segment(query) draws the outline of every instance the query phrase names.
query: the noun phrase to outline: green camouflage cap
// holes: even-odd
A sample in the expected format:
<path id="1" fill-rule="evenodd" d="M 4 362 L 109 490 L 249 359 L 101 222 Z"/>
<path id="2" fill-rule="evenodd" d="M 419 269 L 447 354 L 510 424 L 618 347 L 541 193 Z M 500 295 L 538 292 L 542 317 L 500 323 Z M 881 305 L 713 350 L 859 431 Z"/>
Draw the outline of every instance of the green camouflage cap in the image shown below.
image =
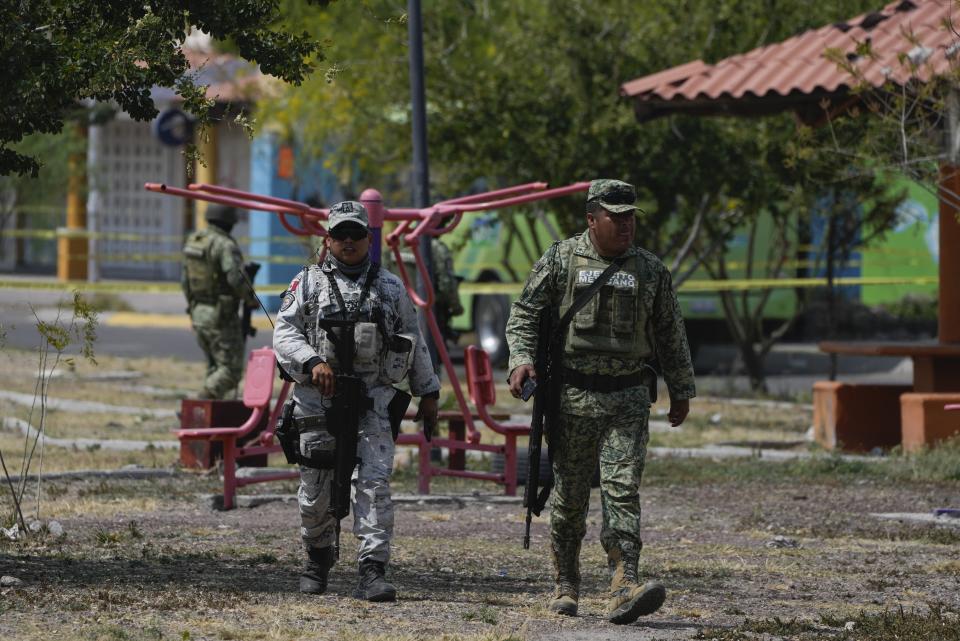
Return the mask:
<path id="1" fill-rule="evenodd" d="M 613 213 L 620 213 L 637 210 L 635 203 L 636 199 L 636 192 L 634 186 L 622 181 L 611 179 L 598 179 L 591 181 L 587 197 L 587 202 L 597 201 L 606 210 Z"/>
<path id="2" fill-rule="evenodd" d="M 360 202 L 352 201 L 345 201 L 334 204 L 330 209 L 328 216 L 328 229 L 332 229 L 337 226 L 344 223 L 354 223 L 366 228 L 368 227 L 368 215 L 366 209 Z"/>

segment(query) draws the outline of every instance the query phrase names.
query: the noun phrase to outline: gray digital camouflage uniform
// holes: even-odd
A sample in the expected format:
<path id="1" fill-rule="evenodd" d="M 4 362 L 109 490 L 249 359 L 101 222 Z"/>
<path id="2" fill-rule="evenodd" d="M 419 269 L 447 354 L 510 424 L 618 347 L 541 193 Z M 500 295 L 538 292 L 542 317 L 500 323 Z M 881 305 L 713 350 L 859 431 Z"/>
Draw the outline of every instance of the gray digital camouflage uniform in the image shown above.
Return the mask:
<path id="1" fill-rule="evenodd" d="M 352 311 L 359 299 L 366 273 L 355 281 L 340 273 L 329 259 L 320 266 L 311 266 L 298 274 L 283 297 L 274 332 L 274 347 L 279 363 L 295 380 L 295 417 L 322 415 L 329 403 L 310 382 L 310 374 L 303 369 L 316 356 L 326 359 L 329 355 L 321 353 L 324 333 L 316 324 L 318 318 L 340 318 L 340 310 L 324 271 L 333 273 L 347 307 Z M 362 416 L 360 422 L 358 453 L 361 463 L 354 472 L 351 505 L 354 517 L 354 533 L 359 540 L 358 560 L 388 564 L 394 519 L 390 490 L 394 453 L 394 443 L 386 409 L 395 392 L 393 386 L 380 382 L 378 358 L 375 362 L 355 362 L 355 369 L 366 385 L 374 407 Z M 393 332 L 415 335 L 418 339 L 408 378 L 412 395 L 419 396 L 439 390 L 439 384 L 418 326 L 416 312 L 400 280 L 382 269 L 360 311 L 360 320 L 369 320 L 373 309 L 378 307 L 383 311 L 386 327 Z M 301 534 L 306 550 L 324 548 L 333 544 L 335 537 L 335 518 L 328 514 L 332 470 L 322 470 L 301 466 L 298 497 L 301 519 Z M 301 454 L 308 456 L 313 452 L 333 449 L 335 440 L 321 425 L 300 435 Z"/>
<path id="2" fill-rule="evenodd" d="M 183 247 L 184 259 L 181 283 L 198 343 L 208 359 L 202 398 L 223 399 L 232 394 L 243 374 L 244 341 L 239 313 L 241 303 L 256 305 L 255 297 L 244 276 L 242 254 L 236 241 L 225 231 L 214 225 L 191 234 Z"/>
<path id="3" fill-rule="evenodd" d="M 649 393 L 642 384 L 615 392 L 595 392 L 564 385 L 560 405 L 561 416 L 550 440 L 555 482 L 551 515 L 551 537 L 558 567 L 568 566 L 579 580 L 578 561 L 580 543 L 585 533 L 591 481 L 598 458 L 600 465 L 602 513 L 601 542 L 608 555 L 616 549 L 638 553 L 641 546 L 639 489 L 648 439 Z M 632 298 L 632 338 L 628 339 L 637 355 L 631 357 L 615 351 L 595 351 L 571 345 L 570 337 L 576 337 L 578 313 L 567 336 L 563 364 L 586 374 L 622 375 L 639 372 L 643 364 L 656 354 L 671 397 L 678 400 L 695 397 L 694 376 L 683 321 L 668 270 L 656 256 L 634 246 L 626 252 L 631 257 L 609 283 L 640 284 Z M 533 364 L 537 342 L 538 316 L 543 308 L 554 309 L 554 318 L 576 279 L 598 273 L 611 263 L 598 254 L 587 232 L 555 244 L 534 265 L 518 300 L 514 302 L 505 332 L 510 346 L 509 371 L 523 364 Z"/>

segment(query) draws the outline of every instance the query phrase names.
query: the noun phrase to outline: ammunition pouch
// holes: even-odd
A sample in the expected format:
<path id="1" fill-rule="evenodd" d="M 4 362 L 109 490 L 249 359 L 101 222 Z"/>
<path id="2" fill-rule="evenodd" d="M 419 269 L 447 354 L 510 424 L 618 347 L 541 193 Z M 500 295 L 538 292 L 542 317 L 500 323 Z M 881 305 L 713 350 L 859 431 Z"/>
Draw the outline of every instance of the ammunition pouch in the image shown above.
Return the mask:
<path id="1" fill-rule="evenodd" d="M 380 381 L 390 384 L 398 383 L 405 377 L 411 366 L 417 344 L 417 337 L 409 334 L 394 334 L 388 339 L 380 364 Z"/>
<path id="2" fill-rule="evenodd" d="M 304 431 L 324 424 L 324 416 L 292 417 L 295 404 L 293 400 L 289 400 L 284 406 L 275 431 L 276 436 L 282 447 L 287 463 L 296 464 L 315 469 L 333 469 L 335 462 L 334 452 L 314 452 L 309 456 L 305 456 L 300 453 L 300 433 Z"/>
<path id="3" fill-rule="evenodd" d="M 412 398 L 410 394 L 402 390 L 397 389 L 394 396 L 387 406 L 389 421 L 394 442 L 396 441 L 399 435 L 401 421 L 406 413 Z"/>
<path id="4" fill-rule="evenodd" d="M 336 461 L 336 450 L 312 451 L 307 455 L 301 454 L 298 442 L 297 455 L 297 462 L 301 465 L 309 468 L 318 469 L 334 469 Z M 327 419 L 325 415 L 313 415 L 293 418 L 293 422 L 296 428 L 298 434 L 309 431 L 314 431 L 318 429 L 327 429 Z"/>

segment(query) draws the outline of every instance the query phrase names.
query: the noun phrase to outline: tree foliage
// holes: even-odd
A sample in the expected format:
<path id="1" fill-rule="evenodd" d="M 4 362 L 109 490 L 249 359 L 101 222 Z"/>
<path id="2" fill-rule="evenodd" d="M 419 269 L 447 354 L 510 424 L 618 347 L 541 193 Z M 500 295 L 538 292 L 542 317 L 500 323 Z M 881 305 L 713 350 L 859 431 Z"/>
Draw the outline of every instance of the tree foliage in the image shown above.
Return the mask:
<path id="1" fill-rule="evenodd" d="M 639 242 L 667 260 L 678 283 L 701 267 L 720 280 L 727 277 L 725 250 L 736 235 L 753 240 L 752 276 L 772 278 L 795 275 L 799 228 L 807 224 L 820 193 L 795 153 L 811 132 L 798 130 L 790 114 L 760 119 L 702 118 L 676 115 L 638 125 L 630 103 L 618 94 L 621 83 L 697 59 L 708 63 L 876 8 L 876 0 L 840 0 L 812 3 L 795 0 L 681 0 L 656 4 L 626 0 L 519 0 L 507 3 L 484 0 L 436 0 L 423 9 L 431 192 L 443 195 L 463 194 L 480 179 L 490 188 L 542 179 L 556 185 L 599 177 L 617 177 L 637 185 L 646 214 L 639 220 Z M 269 114 L 299 140 L 309 141 L 346 186 L 357 182 L 393 186 L 385 195 L 390 203 L 409 197 L 402 177 L 411 157 L 408 76 L 404 3 L 386 0 L 339 4 L 316 17 L 305 11 L 296 19 L 312 33 L 342 33 L 330 50 L 327 70 L 266 107 Z M 762 387 L 764 355 L 793 319 L 772 330 L 762 322 L 769 291 L 746 295 L 724 294 L 721 298 L 728 325 L 756 387 Z M 582 198 L 553 204 L 566 233 L 584 227 Z M 868 201 L 877 200 L 875 172 L 863 172 L 843 186 Z M 773 231 L 760 232 L 762 215 L 773 221 Z M 820 164 L 825 172 L 841 166 L 833 160 Z"/>
<path id="2" fill-rule="evenodd" d="M 0 113 L 0 175 L 39 173 L 37 158 L 14 148 L 15 144 L 32 133 L 57 133 L 82 100 L 112 102 L 136 120 L 150 120 L 158 113 L 149 93 L 153 85 L 174 88 L 188 110 L 205 124 L 211 103 L 189 74 L 181 47 L 191 25 L 217 39 L 233 41 L 242 57 L 258 63 L 263 71 L 294 84 L 301 83 L 322 55 L 317 40 L 306 33 L 275 26 L 281 17 L 277 0 L 224 0 L 216 2 L 201 0 L 119 0 L 105 3 L 91 0 L 24 0 L 0 4 L 0 20 L 4 26 L 0 55 L 6 78 Z M 309 0 L 314 5 L 328 5 L 330 0 Z"/>

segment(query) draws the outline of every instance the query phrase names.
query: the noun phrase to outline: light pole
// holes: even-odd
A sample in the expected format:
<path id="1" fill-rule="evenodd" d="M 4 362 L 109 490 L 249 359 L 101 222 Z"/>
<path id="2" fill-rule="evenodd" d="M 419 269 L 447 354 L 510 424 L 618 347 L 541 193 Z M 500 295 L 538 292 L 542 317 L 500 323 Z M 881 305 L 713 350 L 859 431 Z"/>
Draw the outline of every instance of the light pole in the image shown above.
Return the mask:
<path id="1" fill-rule="evenodd" d="M 411 117 L 413 144 L 413 174 L 412 178 L 413 206 L 417 208 L 426 208 L 429 204 L 429 168 L 427 144 L 423 52 L 423 38 L 420 0 L 408 0 L 409 71 L 411 95 Z M 436 283 L 431 247 L 431 237 L 424 234 L 420 239 L 420 252 L 432 283 Z M 432 362 L 436 365 L 438 358 L 436 348 L 428 331 L 424 333 Z M 425 283 L 420 288 L 420 295 L 426 298 Z"/>

